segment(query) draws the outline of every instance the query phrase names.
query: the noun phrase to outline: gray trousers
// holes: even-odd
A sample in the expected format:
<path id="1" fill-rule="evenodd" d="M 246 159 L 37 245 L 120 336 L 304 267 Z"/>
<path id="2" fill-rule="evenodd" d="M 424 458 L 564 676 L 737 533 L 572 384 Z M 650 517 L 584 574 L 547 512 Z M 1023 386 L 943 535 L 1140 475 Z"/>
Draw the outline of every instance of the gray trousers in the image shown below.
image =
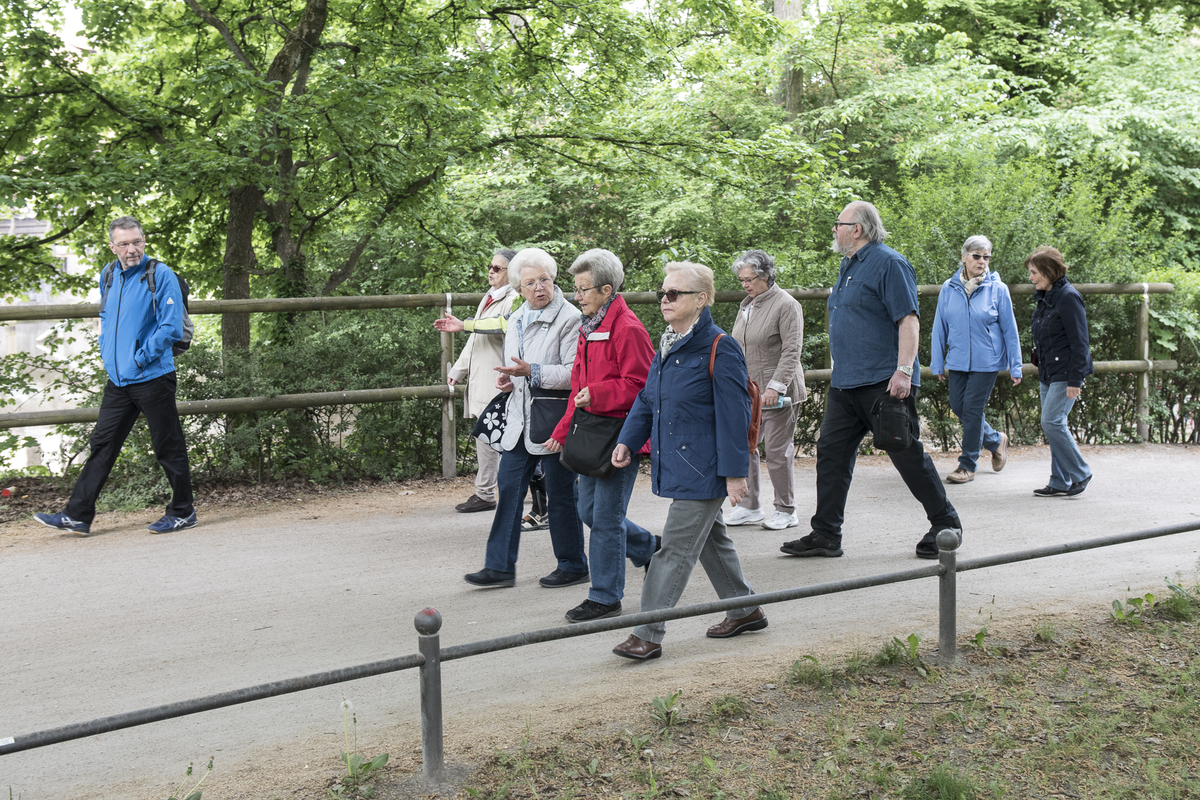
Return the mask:
<path id="1" fill-rule="evenodd" d="M 699 561 L 718 595 L 721 599 L 753 595 L 753 589 L 743 576 L 738 556 L 720 512 L 726 497 L 707 500 L 676 499 L 672 501 L 662 535 L 662 548 L 652 558 L 642 591 L 640 608 L 642 612 L 675 607 L 687 585 L 694 566 Z M 631 633 L 645 640 L 660 644 L 665 637 L 665 622 L 636 626 Z M 740 619 L 754 612 L 756 605 L 726 612 L 729 619 Z"/>
<path id="2" fill-rule="evenodd" d="M 794 437 L 797 424 L 797 405 L 792 405 L 783 409 L 763 411 L 759 441 L 765 443 L 765 454 L 769 476 L 774 490 L 774 509 L 790 514 L 795 512 L 795 482 L 794 471 L 795 449 Z M 759 508 L 761 470 L 759 453 L 757 447 L 751 450 L 747 480 L 747 494 L 738 507 L 754 510 Z"/>

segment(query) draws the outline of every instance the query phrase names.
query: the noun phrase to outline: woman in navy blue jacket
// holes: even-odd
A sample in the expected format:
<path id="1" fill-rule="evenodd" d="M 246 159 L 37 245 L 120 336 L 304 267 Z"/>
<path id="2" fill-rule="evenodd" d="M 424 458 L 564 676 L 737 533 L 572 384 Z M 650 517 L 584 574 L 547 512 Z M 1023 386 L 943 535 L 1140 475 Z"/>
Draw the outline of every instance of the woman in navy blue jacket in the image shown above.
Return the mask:
<path id="1" fill-rule="evenodd" d="M 1034 284 L 1036 305 L 1032 318 L 1031 332 L 1035 349 L 1034 363 L 1038 366 L 1041 401 L 1041 426 L 1051 450 L 1051 476 L 1047 487 L 1034 490 L 1036 497 L 1073 496 L 1083 493 L 1093 476 L 1067 426 L 1067 416 L 1081 393 L 1085 378 L 1093 372 L 1086 315 L 1081 296 L 1065 277 L 1067 268 L 1059 251 L 1051 246 L 1036 249 L 1026 260 L 1030 282 Z"/>
<path id="2" fill-rule="evenodd" d="M 662 547 L 650 561 L 639 607 L 642 612 L 674 607 L 682 594 L 698 559 L 720 598 L 750 596 L 754 591 L 743 576 L 736 549 L 728 534 L 720 509 L 727 497 L 735 507 L 745 494 L 749 457 L 748 431 L 751 415 L 747 370 L 741 347 L 714 324 L 708 307 L 715 297 L 713 273 L 707 266 L 686 263 L 669 263 L 659 296 L 661 313 L 668 324 L 650 367 L 648 378 L 627 417 L 611 460 L 619 469 L 630 463 L 632 455 L 650 440 L 652 490 L 656 495 L 674 498 L 662 533 Z M 665 623 L 636 626 L 627 640 L 613 650 L 616 655 L 641 660 L 660 657 Z M 766 617 L 756 605 L 729 611 L 725 620 L 707 630 L 709 638 L 727 638 L 767 627 Z M 713 344 L 718 337 L 712 376 L 709 367 Z"/>
<path id="3" fill-rule="evenodd" d="M 962 484 L 973 480 L 981 450 L 990 450 L 992 470 L 998 472 L 1006 465 L 1008 434 L 994 430 L 984 417 L 984 411 L 1000 370 L 1008 370 L 1014 387 L 1022 380 L 1022 359 L 1010 293 L 998 274 L 989 269 L 993 245 L 984 235 L 967 238 L 961 249 L 961 268 L 942 286 L 932 327 L 931 372 L 947 383 L 951 408 L 961 421 L 963 431 L 962 448 L 957 468 L 945 478 L 949 484 Z"/>

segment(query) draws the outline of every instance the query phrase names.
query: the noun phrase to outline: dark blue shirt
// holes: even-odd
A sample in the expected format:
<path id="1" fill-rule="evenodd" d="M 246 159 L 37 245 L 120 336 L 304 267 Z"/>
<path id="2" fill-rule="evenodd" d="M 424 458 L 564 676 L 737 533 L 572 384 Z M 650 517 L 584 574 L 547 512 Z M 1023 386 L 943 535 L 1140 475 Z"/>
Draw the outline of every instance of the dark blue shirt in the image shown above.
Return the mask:
<path id="1" fill-rule="evenodd" d="M 868 243 L 851 256 L 842 260 L 838 280 L 827 302 L 831 356 L 833 360 L 832 387 L 840 389 L 849 389 L 889 380 L 898 366 L 898 322 L 910 314 L 919 313 L 915 270 L 903 256 L 883 244 Z M 918 387 L 920 375 L 919 360 L 914 360 L 912 384 Z"/>

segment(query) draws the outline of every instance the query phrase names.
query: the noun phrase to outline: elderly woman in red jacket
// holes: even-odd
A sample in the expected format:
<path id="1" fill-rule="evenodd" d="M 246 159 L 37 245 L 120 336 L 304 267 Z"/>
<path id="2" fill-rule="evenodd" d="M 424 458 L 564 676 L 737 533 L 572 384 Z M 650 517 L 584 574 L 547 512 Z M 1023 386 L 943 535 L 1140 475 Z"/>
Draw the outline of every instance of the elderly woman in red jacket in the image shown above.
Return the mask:
<path id="1" fill-rule="evenodd" d="M 575 299 L 584 314 L 571 379 L 573 400 L 551 439 L 543 445 L 558 452 L 567 439 L 576 407 L 598 416 L 624 419 L 645 383 L 654 351 L 647 330 L 617 292 L 623 281 L 623 266 L 615 254 L 603 249 L 592 249 L 580 255 L 568 270 L 574 277 Z M 625 517 L 638 472 L 639 457 L 634 455 L 630 464 L 603 478 L 580 474 L 578 508 L 581 521 L 590 528 L 589 553 L 591 584 L 587 599 L 566 613 L 567 622 L 575 623 L 615 616 L 621 614 L 627 556 L 636 566 L 647 566 L 657 547 L 657 537 Z"/>

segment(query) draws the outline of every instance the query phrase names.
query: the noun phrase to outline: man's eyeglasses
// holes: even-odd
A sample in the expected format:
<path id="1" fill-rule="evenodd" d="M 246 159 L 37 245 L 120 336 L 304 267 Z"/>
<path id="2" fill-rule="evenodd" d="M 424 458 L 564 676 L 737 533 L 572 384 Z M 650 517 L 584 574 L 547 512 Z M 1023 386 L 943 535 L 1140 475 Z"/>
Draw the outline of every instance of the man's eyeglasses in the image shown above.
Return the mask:
<path id="1" fill-rule="evenodd" d="M 145 243 L 143 238 L 131 241 L 127 242 L 113 243 L 112 246 L 119 251 L 124 251 L 130 249 L 135 249 Z"/>
<path id="2" fill-rule="evenodd" d="M 988 254 L 988 255 L 973 253 L 968 254 L 975 260 L 991 261 L 992 255 Z"/>
<path id="3" fill-rule="evenodd" d="M 671 303 L 675 303 L 678 299 L 680 295 L 690 295 L 699 294 L 702 292 L 696 291 L 685 291 L 672 289 L 665 291 L 659 290 L 656 294 L 658 300 L 661 304 L 664 298 Z"/>
<path id="4" fill-rule="evenodd" d="M 835 221 L 833 224 L 833 228 L 835 229 L 840 226 L 852 226 L 859 223 L 853 222 L 847 222 Z"/>
<path id="5" fill-rule="evenodd" d="M 547 277 L 533 281 L 526 281 L 521 284 L 523 290 L 530 290 L 536 287 L 547 287 L 553 285 L 553 279 Z"/>
<path id="6" fill-rule="evenodd" d="M 493 264 L 488 267 L 489 273 L 496 273 L 503 272 L 507 270 L 507 265 L 497 265 Z"/>

